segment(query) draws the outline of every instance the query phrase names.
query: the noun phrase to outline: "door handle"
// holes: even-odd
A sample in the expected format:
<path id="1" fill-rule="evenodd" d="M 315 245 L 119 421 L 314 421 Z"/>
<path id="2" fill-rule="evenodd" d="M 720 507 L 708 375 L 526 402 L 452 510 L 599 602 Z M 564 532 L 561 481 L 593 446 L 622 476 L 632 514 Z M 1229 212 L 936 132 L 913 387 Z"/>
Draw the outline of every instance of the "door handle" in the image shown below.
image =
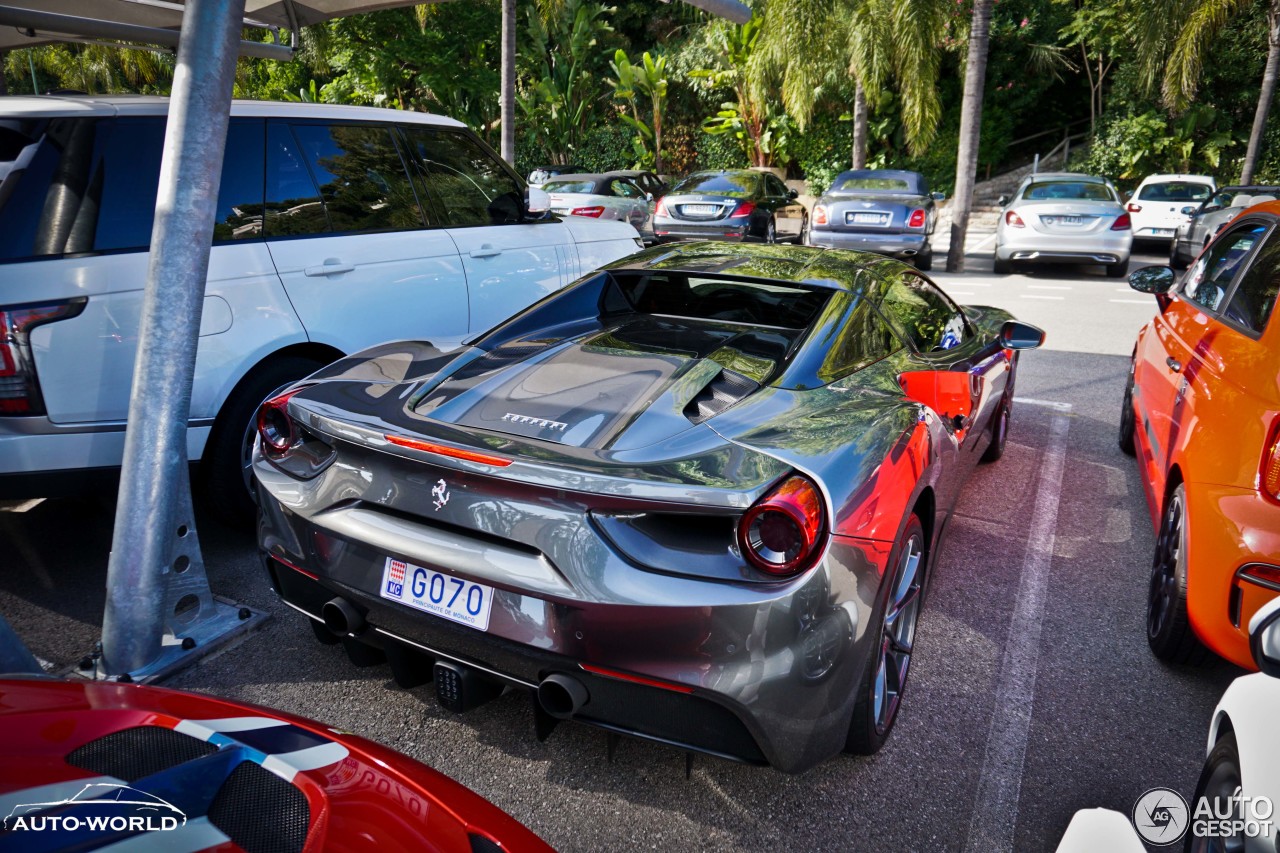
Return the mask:
<path id="1" fill-rule="evenodd" d="M 478 248 L 470 251 L 469 255 L 474 258 L 486 258 L 501 255 L 504 249 L 494 247 L 489 244 L 483 244 Z"/>
<path id="2" fill-rule="evenodd" d="M 1168 357 L 1166 360 L 1166 364 L 1171 372 L 1181 372 L 1183 366 L 1182 363 L 1172 357 Z"/>
<path id="3" fill-rule="evenodd" d="M 351 264 L 347 264 L 343 263 L 337 259 L 330 258 L 325 260 L 323 264 L 305 267 L 304 274 L 310 277 L 321 277 L 351 272 L 355 270 L 355 266 Z"/>

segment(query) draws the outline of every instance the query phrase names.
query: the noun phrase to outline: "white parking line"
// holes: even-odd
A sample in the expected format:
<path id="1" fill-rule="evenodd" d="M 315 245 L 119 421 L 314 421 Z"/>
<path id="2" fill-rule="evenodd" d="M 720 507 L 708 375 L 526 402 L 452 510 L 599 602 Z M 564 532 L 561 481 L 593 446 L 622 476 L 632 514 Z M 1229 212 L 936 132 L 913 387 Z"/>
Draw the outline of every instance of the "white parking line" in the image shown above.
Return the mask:
<path id="1" fill-rule="evenodd" d="M 997 235 L 992 233 L 976 244 L 966 249 L 966 253 L 978 249 L 985 247 L 989 243 L 994 242 Z"/>
<path id="2" fill-rule="evenodd" d="M 1153 300 L 1145 299 L 1110 299 L 1109 302 L 1124 304 L 1135 304 L 1151 306 Z"/>
<path id="3" fill-rule="evenodd" d="M 1035 294 L 1020 294 L 1021 298 L 1052 300 L 1063 300 L 1066 298 L 1062 296 Z"/>
<path id="4" fill-rule="evenodd" d="M 1069 404 L 1055 404 L 1041 470 L 1018 592 L 995 694 L 995 703 L 971 823 L 965 846 L 966 853 L 1002 853 L 1013 850 L 1023 767 L 1034 702 L 1034 694 L 1048 578 L 1052 562 L 1069 423 Z"/>
<path id="5" fill-rule="evenodd" d="M 1060 290 L 1069 290 L 1074 289 L 1070 286 L 1049 285 L 1035 284 L 1028 284 L 1027 287 L 1033 289 Z"/>

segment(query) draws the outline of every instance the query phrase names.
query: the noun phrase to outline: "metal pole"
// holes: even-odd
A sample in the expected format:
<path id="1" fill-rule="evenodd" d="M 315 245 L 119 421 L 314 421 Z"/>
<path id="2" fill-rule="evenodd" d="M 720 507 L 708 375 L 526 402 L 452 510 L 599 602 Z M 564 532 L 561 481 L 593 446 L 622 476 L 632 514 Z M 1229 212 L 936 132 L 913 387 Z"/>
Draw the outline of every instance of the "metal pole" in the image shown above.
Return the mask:
<path id="1" fill-rule="evenodd" d="M 190 399 L 216 203 L 228 125 L 233 78 L 245 0 L 187 0 L 170 103 L 128 419 L 117 512 L 107 576 L 107 597 L 103 628 L 103 667 L 109 675 L 139 670 L 160 656 L 169 561 L 175 539 L 175 519 L 188 496 L 186 447 Z"/>
<path id="2" fill-rule="evenodd" d="M 516 80 L 516 0 L 502 0 L 501 33 L 501 67 L 500 94 L 501 156 L 510 165 L 515 166 L 515 105 L 514 100 Z"/>

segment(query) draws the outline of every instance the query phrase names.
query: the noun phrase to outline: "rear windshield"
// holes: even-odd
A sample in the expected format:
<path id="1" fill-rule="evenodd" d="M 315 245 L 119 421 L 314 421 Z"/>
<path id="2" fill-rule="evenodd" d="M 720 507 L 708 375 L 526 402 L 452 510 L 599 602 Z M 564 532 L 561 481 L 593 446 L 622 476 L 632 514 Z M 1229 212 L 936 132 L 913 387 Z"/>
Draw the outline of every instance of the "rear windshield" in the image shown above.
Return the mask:
<path id="1" fill-rule="evenodd" d="M 703 277 L 680 272 L 663 272 L 637 276 L 617 275 L 615 279 L 634 312 L 687 319 L 715 321 L 798 331 L 808 328 L 826 304 L 832 291 L 825 288 L 786 283 Z"/>
<path id="2" fill-rule="evenodd" d="M 912 190 L 906 179 L 894 178 L 883 178 L 853 177 L 839 181 L 831 187 L 830 192 L 851 191 L 866 191 L 907 192 Z"/>
<path id="3" fill-rule="evenodd" d="M 1023 200 L 1071 200 L 1094 201 L 1118 201 L 1110 187 L 1100 183 L 1075 181 L 1045 181 L 1028 184 L 1022 196 Z"/>
<path id="4" fill-rule="evenodd" d="M 1208 198 L 1213 192 L 1212 187 L 1207 184 L 1177 181 L 1146 184 L 1139 192 L 1138 196 L 1139 200 L 1154 201 L 1181 202 L 1202 201 Z"/>
<path id="5" fill-rule="evenodd" d="M 554 192 L 561 193 L 595 193 L 595 182 L 591 181 L 549 181 L 543 187 L 544 191 L 550 193 Z"/>
<path id="6" fill-rule="evenodd" d="M 759 176 L 752 173 L 737 173 L 706 175 L 692 175 L 684 178 L 671 189 L 672 194 L 692 192 L 712 193 L 730 197 L 741 198 L 754 195 L 759 185 Z"/>

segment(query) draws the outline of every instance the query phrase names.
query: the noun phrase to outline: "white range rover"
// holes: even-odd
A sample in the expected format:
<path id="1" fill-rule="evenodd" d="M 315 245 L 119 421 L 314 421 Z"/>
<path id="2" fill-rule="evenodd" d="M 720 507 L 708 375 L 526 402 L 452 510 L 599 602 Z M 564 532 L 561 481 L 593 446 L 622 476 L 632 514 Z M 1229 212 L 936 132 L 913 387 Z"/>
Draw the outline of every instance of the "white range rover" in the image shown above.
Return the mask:
<path id="1" fill-rule="evenodd" d="M 525 215 L 525 183 L 457 120 L 420 113 L 315 104 L 236 101 L 232 107 L 201 325 L 188 435 L 189 458 L 202 461 L 200 480 L 214 508 L 227 516 L 245 515 L 249 507 L 244 476 L 256 407 L 271 392 L 348 353 L 391 339 L 454 341 L 479 333 L 589 271 L 639 249 L 639 235 L 629 224 L 576 217 L 531 219 Z M 0 98 L 0 498 L 40 497 L 81 488 L 99 475 L 119 472 L 168 102 L 165 98 L 45 96 Z"/>

